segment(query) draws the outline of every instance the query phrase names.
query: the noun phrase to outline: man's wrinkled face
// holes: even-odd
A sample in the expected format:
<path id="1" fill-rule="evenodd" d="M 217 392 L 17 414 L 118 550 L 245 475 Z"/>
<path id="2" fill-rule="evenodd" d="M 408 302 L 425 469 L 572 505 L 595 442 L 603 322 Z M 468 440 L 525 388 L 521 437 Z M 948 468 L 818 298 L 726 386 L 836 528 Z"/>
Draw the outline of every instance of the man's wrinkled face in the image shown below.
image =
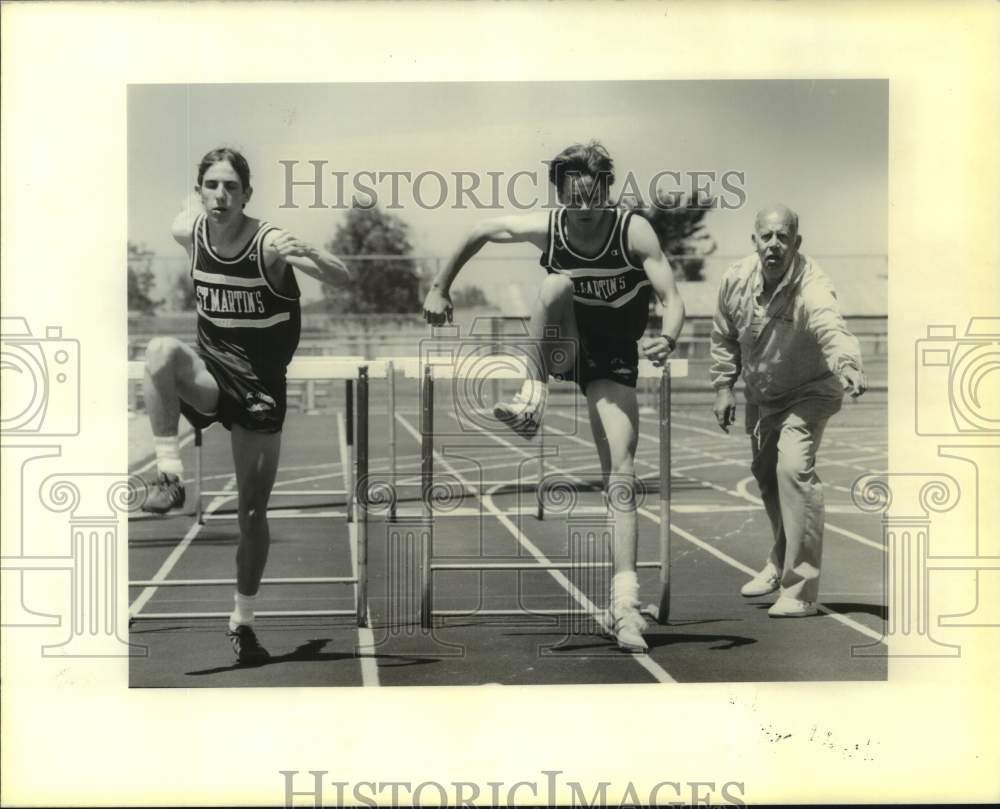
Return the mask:
<path id="1" fill-rule="evenodd" d="M 778 212 L 771 212 L 757 219 L 753 236 L 754 247 L 767 276 L 772 279 L 777 279 L 784 275 L 794 258 L 801 243 L 801 238 L 796 231 L 795 223 L 789 216 Z"/>

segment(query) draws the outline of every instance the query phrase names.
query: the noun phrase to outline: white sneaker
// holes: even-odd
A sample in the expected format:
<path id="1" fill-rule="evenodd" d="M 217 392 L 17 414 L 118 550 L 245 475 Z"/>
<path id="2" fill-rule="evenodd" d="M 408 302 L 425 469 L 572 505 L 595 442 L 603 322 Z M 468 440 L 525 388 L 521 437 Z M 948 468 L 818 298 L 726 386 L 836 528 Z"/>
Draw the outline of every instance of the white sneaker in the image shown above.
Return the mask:
<path id="1" fill-rule="evenodd" d="M 643 637 L 643 633 L 647 628 L 647 623 L 636 607 L 622 605 L 615 608 L 612 613 L 614 634 L 617 644 L 622 650 L 632 653 L 644 653 L 648 650 L 648 646 Z"/>
<path id="2" fill-rule="evenodd" d="M 763 571 L 758 574 L 741 588 L 741 595 L 745 597 L 755 597 L 767 595 L 777 591 L 780 586 L 780 576 L 778 572 L 772 565 L 768 564 Z"/>
<path id="3" fill-rule="evenodd" d="M 542 402 L 540 400 L 532 401 L 518 393 L 510 403 L 499 402 L 494 406 L 493 413 L 496 418 L 508 426 L 516 433 L 526 440 L 531 440 L 537 432 L 541 423 Z"/>
<path id="4" fill-rule="evenodd" d="M 770 617 L 784 618 L 805 617 L 816 615 L 818 611 L 816 602 L 810 601 L 803 601 L 789 597 L 784 596 L 780 596 L 768 611 Z"/>

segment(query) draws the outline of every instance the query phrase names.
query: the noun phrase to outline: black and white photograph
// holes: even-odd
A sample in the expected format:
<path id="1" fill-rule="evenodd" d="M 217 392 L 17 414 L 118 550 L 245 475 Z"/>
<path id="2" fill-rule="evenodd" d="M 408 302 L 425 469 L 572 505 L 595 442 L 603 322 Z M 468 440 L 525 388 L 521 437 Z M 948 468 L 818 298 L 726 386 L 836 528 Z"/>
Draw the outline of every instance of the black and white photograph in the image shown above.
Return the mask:
<path id="1" fill-rule="evenodd" d="M 996 128 L 998 4 L 984 0 L 850 3 L 669 0 L 506 2 L 11 2 L 0 3 L 0 803 L 4 806 L 548 806 L 996 804 L 1000 598 L 1000 308 Z"/>
<path id="2" fill-rule="evenodd" d="M 129 471 L 144 480 L 142 508 L 129 519 L 130 640 L 150 649 L 130 662 L 133 687 L 477 685 L 886 679 L 884 548 L 879 520 L 852 500 L 854 482 L 887 467 L 887 81 L 771 81 L 259 85 L 132 85 L 128 93 Z"/>

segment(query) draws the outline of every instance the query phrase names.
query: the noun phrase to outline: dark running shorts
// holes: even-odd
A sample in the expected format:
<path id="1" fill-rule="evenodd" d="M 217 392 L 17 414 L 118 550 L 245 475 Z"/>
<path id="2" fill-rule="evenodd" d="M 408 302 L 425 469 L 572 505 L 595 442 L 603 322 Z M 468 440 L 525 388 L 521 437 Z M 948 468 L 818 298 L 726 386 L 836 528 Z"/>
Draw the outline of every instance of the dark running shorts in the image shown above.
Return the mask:
<path id="1" fill-rule="evenodd" d="M 216 414 L 204 414 L 182 401 L 181 412 L 195 428 L 203 429 L 215 422 L 219 422 L 229 431 L 235 423 L 253 432 L 272 433 L 282 430 L 286 412 L 286 372 L 284 367 L 266 367 L 254 366 L 244 359 L 233 355 L 216 353 L 199 347 L 197 352 L 218 384 L 220 395 Z"/>
<path id="2" fill-rule="evenodd" d="M 636 387 L 638 375 L 638 346 L 635 340 L 582 334 L 575 366 L 562 374 L 552 374 L 554 378 L 566 381 L 576 381 L 582 392 L 586 394 L 587 385 L 592 381 L 600 379 L 608 379 L 628 387 Z"/>

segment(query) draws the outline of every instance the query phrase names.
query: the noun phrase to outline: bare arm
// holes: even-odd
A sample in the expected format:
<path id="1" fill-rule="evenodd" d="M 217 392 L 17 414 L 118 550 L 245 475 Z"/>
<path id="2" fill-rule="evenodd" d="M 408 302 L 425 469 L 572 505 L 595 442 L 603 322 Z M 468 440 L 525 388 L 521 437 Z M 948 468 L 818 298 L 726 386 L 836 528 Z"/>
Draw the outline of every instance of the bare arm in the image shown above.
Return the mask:
<path id="1" fill-rule="evenodd" d="M 190 253 L 192 243 L 192 233 L 195 220 L 204 211 L 199 194 L 193 191 L 181 201 L 181 209 L 175 218 L 171 226 L 171 232 L 174 239 Z"/>
<path id="2" fill-rule="evenodd" d="M 654 230 L 647 220 L 639 216 L 633 216 L 630 221 L 628 237 L 630 251 L 634 259 L 644 270 L 663 309 L 663 320 L 660 338 L 647 339 L 642 345 L 643 354 L 658 366 L 665 362 L 674 349 L 683 326 L 685 308 L 676 286 L 671 266 L 663 253 Z"/>
<path id="3" fill-rule="evenodd" d="M 271 231 L 264 238 L 263 246 L 265 267 L 270 281 L 280 289 L 284 286 L 283 281 L 290 267 L 296 269 L 326 285 L 337 287 L 345 286 L 350 280 L 352 275 L 348 267 L 338 258 L 325 250 L 298 239 L 286 231 Z"/>
<path id="4" fill-rule="evenodd" d="M 467 262 L 477 254 L 486 243 L 507 243 L 530 242 L 544 251 L 548 232 L 548 213 L 543 211 L 525 215 L 499 217 L 483 221 L 464 238 L 450 259 L 433 280 L 424 304 L 424 318 L 433 325 L 440 325 L 451 320 L 452 305 L 450 299 L 450 289 L 456 277 Z"/>

